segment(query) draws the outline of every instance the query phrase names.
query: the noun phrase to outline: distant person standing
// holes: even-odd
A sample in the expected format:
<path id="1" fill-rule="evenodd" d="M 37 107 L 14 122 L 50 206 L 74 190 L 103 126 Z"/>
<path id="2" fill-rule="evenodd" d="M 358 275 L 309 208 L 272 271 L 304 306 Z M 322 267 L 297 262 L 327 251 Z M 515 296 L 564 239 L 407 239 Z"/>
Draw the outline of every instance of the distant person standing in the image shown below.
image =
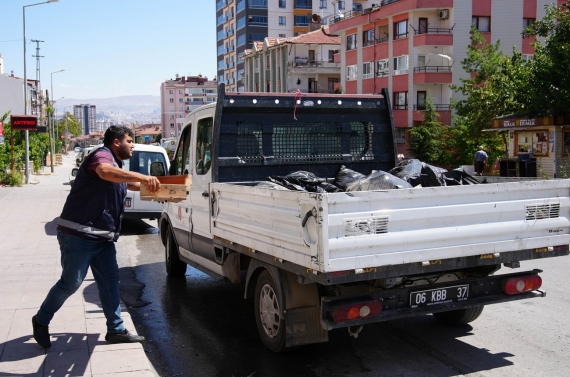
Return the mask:
<path id="1" fill-rule="evenodd" d="M 478 146 L 478 150 L 475 154 L 474 159 L 474 166 L 476 175 L 482 176 L 483 172 L 484 169 L 487 164 L 488 160 L 488 156 L 486 152 L 483 150 L 483 146 Z"/>

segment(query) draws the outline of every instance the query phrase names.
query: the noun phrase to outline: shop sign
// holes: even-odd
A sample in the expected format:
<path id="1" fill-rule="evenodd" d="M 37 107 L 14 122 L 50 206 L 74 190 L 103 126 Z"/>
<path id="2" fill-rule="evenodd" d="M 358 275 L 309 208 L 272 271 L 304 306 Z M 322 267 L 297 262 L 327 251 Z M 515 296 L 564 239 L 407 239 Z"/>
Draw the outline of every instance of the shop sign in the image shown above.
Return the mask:
<path id="1" fill-rule="evenodd" d="M 11 115 L 11 125 L 13 130 L 23 130 L 36 131 L 38 124 L 38 120 L 36 116 L 28 115 Z"/>
<path id="2" fill-rule="evenodd" d="M 504 128 L 523 128 L 534 127 L 555 126 L 570 125 L 570 115 L 559 115 L 557 116 L 546 116 L 534 118 L 521 118 L 499 119 L 493 119 L 492 123 L 492 127 L 497 129 Z"/>

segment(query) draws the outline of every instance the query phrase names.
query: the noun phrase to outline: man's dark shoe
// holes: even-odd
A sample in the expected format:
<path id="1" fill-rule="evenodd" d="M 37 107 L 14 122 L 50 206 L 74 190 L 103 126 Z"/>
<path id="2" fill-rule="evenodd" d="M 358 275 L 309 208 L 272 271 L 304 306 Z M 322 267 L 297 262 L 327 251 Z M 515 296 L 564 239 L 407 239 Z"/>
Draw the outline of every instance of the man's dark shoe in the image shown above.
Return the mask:
<path id="1" fill-rule="evenodd" d="M 132 334 L 127 330 L 125 328 L 124 332 L 118 333 L 107 333 L 105 337 L 105 340 L 110 343 L 135 343 L 144 341 L 146 339 L 142 336 Z"/>
<path id="2" fill-rule="evenodd" d="M 36 320 L 36 315 L 32 316 L 33 334 L 34 338 L 39 345 L 44 348 L 48 348 L 51 347 L 51 343 L 49 331 L 49 327 L 39 324 Z"/>

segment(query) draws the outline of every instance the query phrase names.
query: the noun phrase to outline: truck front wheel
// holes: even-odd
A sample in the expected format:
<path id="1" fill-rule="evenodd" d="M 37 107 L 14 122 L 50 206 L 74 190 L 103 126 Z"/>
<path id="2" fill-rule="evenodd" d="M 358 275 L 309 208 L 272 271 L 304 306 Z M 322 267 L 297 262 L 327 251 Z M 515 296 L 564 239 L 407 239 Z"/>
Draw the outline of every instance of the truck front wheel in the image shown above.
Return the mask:
<path id="1" fill-rule="evenodd" d="M 438 321 L 446 324 L 455 325 L 463 325 L 471 322 L 477 319 L 481 314 L 485 306 L 477 306 L 475 307 L 436 313 L 433 313 L 433 315 Z"/>
<path id="2" fill-rule="evenodd" d="M 187 265 L 179 259 L 177 244 L 171 227 L 167 225 L 166 232 L 166 243 L 165 248 L 166 272 L 169 277 L 179 277 L 184 276 L 186 271 Z"/>
<path id="3" fill-rule="evenodd" d="M 275 352 L 281 352 L 285 345 L 285 320 L 281 314 L 280 301 L 275 283 L 269 271 L 265 270 L 259 276 L 256 283 L 254 302 L 256 321 L 258 332 L 262 341 L 266 347 Z"/>

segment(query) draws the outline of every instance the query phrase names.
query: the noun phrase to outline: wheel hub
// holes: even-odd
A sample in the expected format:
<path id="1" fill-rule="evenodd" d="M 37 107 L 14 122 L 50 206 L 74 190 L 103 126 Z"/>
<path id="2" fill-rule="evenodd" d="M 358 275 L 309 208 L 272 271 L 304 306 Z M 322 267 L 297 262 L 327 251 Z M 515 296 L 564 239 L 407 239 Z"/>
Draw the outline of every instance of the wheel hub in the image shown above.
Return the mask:
<path id="1" fill-rule="evenodd" d="M 267 335 L 272 338 L 276 337 L 279 331 L 280 322 L 279 305 L 276 293 L 269 284 L 265 284 L 261 289 L 259 306 L 261 323 Z"/>

